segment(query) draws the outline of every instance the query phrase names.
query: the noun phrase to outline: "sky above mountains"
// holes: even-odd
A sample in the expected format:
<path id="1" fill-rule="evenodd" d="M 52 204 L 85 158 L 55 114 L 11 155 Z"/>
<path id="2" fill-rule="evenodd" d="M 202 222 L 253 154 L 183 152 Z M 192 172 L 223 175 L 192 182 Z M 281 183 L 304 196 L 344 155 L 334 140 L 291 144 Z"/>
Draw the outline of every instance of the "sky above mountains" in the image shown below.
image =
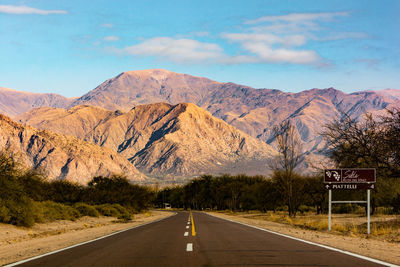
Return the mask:
<path id="1" fill-rule="evenodd" d="M 26 0 L 8 1 L 0 0 L 0 87 L 7 87 L 19 90 L 37 92 L 53 92 L 68 96 L 81 96 L 105 80 L 124 71 L 155 68 L 162 68 L 177 72 L 206 77 L 223 82 L 233 82 L 260 88 L 273 88 L 293 92 L 314 88 L 334 87 L 347 92 L 393 88 L 400 89 L 400 54 L 399 49 L 400 1 L 284 1 L 280 0 L 242 1 L 100 1 L 75 1 Z"/>

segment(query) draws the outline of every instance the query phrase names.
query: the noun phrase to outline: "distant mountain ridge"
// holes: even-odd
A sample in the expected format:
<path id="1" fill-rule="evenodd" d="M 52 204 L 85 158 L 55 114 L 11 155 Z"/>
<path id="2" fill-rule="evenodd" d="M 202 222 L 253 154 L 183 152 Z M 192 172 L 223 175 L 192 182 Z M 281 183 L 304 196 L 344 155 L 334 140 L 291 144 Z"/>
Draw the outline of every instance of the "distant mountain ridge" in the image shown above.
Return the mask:
<path id="1" fill-rule="evenodd" d="M 24 112 L 28 111 L 33 108 L 38 107 L 46 106 L 64 108 L 68 107 L 74 100 L 74 98 L 67 98 L 63 96 L 57 94 L 49 93 L 42 94 L 38 93 L 32 93 L 13 90 L 8 88 L 0 87 L 0 113 L 4 114 L 11 117 L 22 114 Z"/>
<path id="2" fill-rule="evenodd" d="M 252 172 L 258 174 L 266 173 L 268 167 L 267 162 L 276 154 L 275 150 L 265 143 L 247 135 L 221 120 L 214 117 L 208 112 L 190 103 L 182 103 L 175 105 L 163 103 L 136 106 L 128 112 L 110 111 L 101 108 L 89 106 L 77 106 L 67 110 L 44 107 L 35 109 L 18 117 L 20 121 L 42 129 L 46 129 L 73 136 L 116 151 L 134 164 L 138 169 L 147 174 L 158 177 L 184 177 L 205 174 L 244 172 Z M 263 166 L 254 169 L 254 162 L 264 162 Z M 249 163 L 250 168 L 243 167 L 245 162 Z"/>
<path id="3" fill-rule="evenodd" d="M 200 103 L 218 88 L 222 84 L 205 78 L 171 72 L 171 71 L 160 69 L 152 69 L 150 70 L 132 71 L 124 72 L 115 77 L 108 80 L 86 94 L 72 102 L 71 106 L 82 105 L 88 105 L 99 106 L 110 110 L 119 109 L 126 111 L 137 105 L 164 102 L 172 104 L 185 103 L 193 103 L 199 106 L 204 106 Z"/>
<path id="4" fill-rule="evenodd" d="M 391 89 L 387 88 L 389 89 L 378 90 L 380 91 L 375 91 L 377 94 L 382 95 L 383 95 L 394 100 L 400 100 L 400 90 L 395 89 Z"/>

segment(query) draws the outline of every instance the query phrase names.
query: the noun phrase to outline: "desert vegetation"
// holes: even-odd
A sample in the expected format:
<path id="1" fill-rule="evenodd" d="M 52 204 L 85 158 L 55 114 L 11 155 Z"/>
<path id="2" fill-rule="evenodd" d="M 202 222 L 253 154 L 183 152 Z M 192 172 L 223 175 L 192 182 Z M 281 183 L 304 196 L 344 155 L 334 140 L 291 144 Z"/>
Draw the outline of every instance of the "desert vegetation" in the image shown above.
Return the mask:
<path id="1" fill-rule="evenodd" d="M 131 184 L 125 177 L 119 176 L 114 176 L 109 178 L 103 177 L 94 177 L 87 186 L 76 184 L 61 180 L 49 182 L 38 172 L 31 170 L 25 170 L 16 162 L 10 157 L 0 153 L 0 222 L 29 227 L 33 225 L 37 222 L 42 222 L 65 219 L 70 220 L 74 220 L 83 216 L 90 216 L 94 217 L 105 216 L 111 216 L 116 217 L 122 220 L 130 220 L 132 215 L 147 209 L 152 202 L 153 194 L 149 188 L 142 186 Z"/>
<path id="2" fill-rule="evenodd" d="M 240 175 L 234 176 L 228 175 L 214 176 L 206 175 L 193 180 L 182 186 L 169 187 L 159 191 L 155 199 L 155 205 L 158 207 L 163 207 L 163 203 L 168 203 L 174 208 L 210 210 L 251 211 L 251 210 L 279 212 L 283 211 L 289 214 L 288 210 L 286 194 L 282 193 L 284 189 L 281 183 L 283 173 L 279 172 L 273 172 L 271 179 L 261 176 L 252 176 Z M 328 195 L 326 190 L 323 185 L 323 176 L 302 176 L 297 174 L 292 177 L 293 194 L 291 198 L 293 206 L 293 218 L 299 214 L 310 213 L 321 214 L 327 212 Z M 375 206 L 374 212 L 389 214 L 394 214 L 398 213 L 398 196 L 391 198 L 387 196 L 386 191 L 382 190 L 377 190 L 373 195 Z M 366 195 L 364 191 L 335 191 L 334 194 L 336 199 L 363 199 Z M 359 212 L 363 207 L 355 204 L 351 205 L 344 204 L 334 206 L 334 212 L 339 213 L 352 213 Z M 400 188 L 400 180 L 391 181 L 392 188 Z"/>

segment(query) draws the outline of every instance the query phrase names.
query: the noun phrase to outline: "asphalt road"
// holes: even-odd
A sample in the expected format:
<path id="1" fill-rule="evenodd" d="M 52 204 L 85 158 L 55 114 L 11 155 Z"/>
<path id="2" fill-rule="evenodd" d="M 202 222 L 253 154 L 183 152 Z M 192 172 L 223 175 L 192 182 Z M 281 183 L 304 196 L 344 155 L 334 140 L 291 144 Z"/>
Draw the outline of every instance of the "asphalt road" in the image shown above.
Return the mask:
<path id="1" fill-rule="evenodd" d="M 25 263 L 19 266 L 149 266 L 154 267 L 165 266 L 253 266 L 382 266 L 375 263 L 323 248 L 259 230 L 217 218 L 198 212 L 193 213 L 195 232 L 193 232 L 189 212 L 179 212 L 178 214 L 158 222 L 153 223 L 111 236 L 103 239 L 66 250 Z"/>

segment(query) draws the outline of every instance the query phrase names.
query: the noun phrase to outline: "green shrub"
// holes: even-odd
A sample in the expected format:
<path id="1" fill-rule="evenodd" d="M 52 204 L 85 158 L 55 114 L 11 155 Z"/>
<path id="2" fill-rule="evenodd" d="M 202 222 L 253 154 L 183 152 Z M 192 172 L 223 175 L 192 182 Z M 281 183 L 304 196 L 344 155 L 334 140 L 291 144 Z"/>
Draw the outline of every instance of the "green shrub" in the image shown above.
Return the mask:
<path id="1" fill-rule="evenodd" d="M 315 212 L 315 209 L 316 208 L 312 207 L 305 205 L 300 205 L 298 209 L 298 211 L 302 214 L 313 211 Z"/>
<path id="2" fill-rule="evenodd" d="M 101 215 L 106 216 L 113 217 L 117 217 L 121 215 L 121 214 L 117 208 L 116 208 L 111 204 L 101 204 L 103 205 L 99 205 L 95 206 L 98 212 L 100 212 Z"/>
<path id="3" fill-rule="evenodd" d="M 35 222 L 37 223 L 41 223 L 46 221 L 44 209 L 44 204 L 43 206 L 41 202 L 35 202 L 34 200 L 33 204 L 32 209 L 34 217 Z"/>
<path id="4" fill-rule="evenodd" d="M 0 199 L 0 222 L 17 225 L 17 226 L 21 226 L 30 227 L 34 225 L 35 221 L 34 213 L 32 208 L 33 206 L 32 202 L 28 197 L 22 196 L 19 200 L 9 199 Z"/>
<path id="5" fill-rule="evenodd" d="M 117 211 L 121 214 L 128 214 L 131 212 L 127 211 L 129 210 L 119 204 L 111 204 L 111 206 L 117 210 L 119 210 Z"/>
<path id="6" fill-rule="evenodd" d="M 118 204 L 101 204 L 103 205 L 99 205 L 95 206 L 98 212 L 100 212 L 100 214 L 104 216 L 115 217 L 119 219 L 127 220 L 131 220 L 132 219 L 131 214 L 126 208 Z"/>
<path id="7" fill-rule="evenodd" d="M 398 214 L 400 213 L 400 192 L 392 201 L 392 209 L 393 213 Z"/>
<path id="8" fill-rule="evenodd" d="M 7 223 L 10 221 L 11 217 L 9 210 L 6 206 L 3 206 L 3 203 L 1 203 L 0 208 L 0 222 Z"/>
<path id="9" fill-rule="evenodd" d="M 360 214 L 365 213 L 365 208 L 361 206 L 352 204 L 337 204 L 339 205 L 334 205 L 332 208 L 332 212 L 334 213 L 345 214 L 352 213 L 356 213 Z"/>
<path id="10" fill-rule="evenodd" d="M 130 214 L 124 213 L 119 216 L 117 218 L 126 222 L 132 220 L 132 216 Z"/>
<path id="11" fill-rule="evenodd" d="M 44 218 L 49 221 L 58 220 L 71 220 L 73 221 L 80 217 L 81 217 L 81 215 L 78 210 L 77 210 L 70 206 L 50 201 L 40 202 L 41 206 L 42 204 L 43 216 Z"/>
<path id="12" fill-rule="evenodd" d="M 121 219 L 125 221 L 130 221 L 132 218 L 131 213 L 124 207 L 118 204 L 112 204 L 112 206 L 116 209 L 117 209 L 120 214 L 120 215 L 116 217 L 119 219 Z"/>
<path id="13" fill-rule="evenodd" d="M 32 226 L 34 223 L 34 218 L 32 210 L 32 201 L 23 190 L 23 187 L 19 177 L 21 173 L 17 163 L 11 158 L 0 152 L 0 222 L 12 224 L 20 226 Z"/>
<path id="14" fill-rule="evenodd" d="M 98 217 L 100 216 L 100 214 L 96 208 L 85 203 L 75 203 L 73 207 L 83 216 Z"/>

